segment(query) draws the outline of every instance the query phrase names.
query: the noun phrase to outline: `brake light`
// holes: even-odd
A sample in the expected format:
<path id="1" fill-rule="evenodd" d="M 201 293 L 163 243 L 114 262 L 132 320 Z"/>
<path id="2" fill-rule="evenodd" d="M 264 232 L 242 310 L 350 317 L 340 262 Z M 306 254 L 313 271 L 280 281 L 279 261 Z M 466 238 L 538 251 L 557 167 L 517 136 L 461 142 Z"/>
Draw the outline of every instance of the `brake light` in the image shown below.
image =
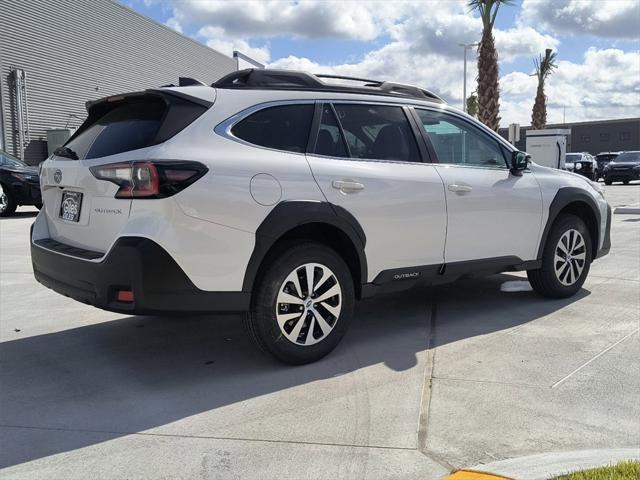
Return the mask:
<path id="1" fill-rule="evenodd" d="M 160 162 L 148 161 L 135 161 L 131 162 L 110 164 L 91 167 L 90 171 L 97 179 L 109 181 L 119 186 L 114 198 L 165 198 L 179 192 L 196 181 L 208 171 L 207 167 L 197 162 L 179 161 Z"/>

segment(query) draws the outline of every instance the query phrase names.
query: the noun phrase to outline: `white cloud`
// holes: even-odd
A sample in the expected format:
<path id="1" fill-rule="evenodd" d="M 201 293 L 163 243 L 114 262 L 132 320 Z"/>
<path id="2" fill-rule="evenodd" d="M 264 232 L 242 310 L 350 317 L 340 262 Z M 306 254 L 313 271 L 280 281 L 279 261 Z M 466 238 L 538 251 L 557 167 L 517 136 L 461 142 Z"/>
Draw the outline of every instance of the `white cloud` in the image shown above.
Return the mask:
<path id="1" fill-rule="evenodd" d="M 176 18 L 173 17 L 168 19 L 165 23 L 165 25 L 179 33 L 183 33 L 182 27 L 180 23 Z"/>
<path id="2" fill-rule="evenodd" d="M 208 1 L 194 0 L 172 1 L 175 16 L 186 22 L 210 26 L 222 29 L 226 35 L 245 37 L 270 37 L 284 34 L 310 38 L 344 38 L 362 40 L 371 40 L 377 37 L 383 32 L 386 25 L 403 12 L 406 3 L 378 2 L 327 2 L 316 0 L 288 1 L 276 0 Z"/>
<path id="3" fill-rule="evenodd" d="M 520 20 L 523 24 L 529 24 L 538 26 L 556 34 L 594 35 L 602 37 L 634 39 L 640 38 L 640 3 L 636 0 L 524 0 Z"/>
<path id="4" fill-rule="evenodd" d="M 225 35 L 223 30 L 217 27 L 206 26 L 200 29 L 197 34 L 200 37 L 204 38 L 205 42 L 208 46 L 225 54 L 230 55 L 237 50 L 263 64 L 268 62 L 270 58 L 270 52 L 267 44 L 257 47 L 253 46 L 245 39 L 229 37 Z"/>
<path id="5" fill-rule="evenodd" d="M 273 68 L 299 69 L 317 73 L 332 73 L 415 84 L 434 91 L 456 106 L 462 105 L 463 51 L 458 44 L 479 41 L 482 28 L 480 19 L 469 12 L 466 0 L 406 2 L 323 2 L 318 0 L 286 1 L 266 0 L 262 2 L 248 1 L 163 0 L 172 4 L 173 15 L 170 26 L 193 31 L 211 47 L 230 55 L 233 50 L 238 50 Z M 620 50 L 592 48 L 586 51 L 582 63 L 560 61 L 558 69 L 549 80 L 547 89 L 549 121 L 560 121 L 566 104 L 567 120 L 637 116 L 640 91 L 640 53 L 626 53 Z M 590 1 L 576 3 L 569 0 L 525 0 L 523 11 L 513 28 L 494 30 L 502 70 L 517 58 L 533 59 L 547 48 L 562 51 L 558 33 L 572 30 L 568 18 L 574 13 L 574 25 L 588 26 L 592 34 L 604 34 L 615 27 L 616 21 L 625 29 L 629 20 L 619 18 L 625 11 L 634 19 L 625 0 L 608 4 L 609 12 L 598 12 Z M 269 40 L 276 37 L 294 39 L 328 37 L 363 41 L 378 40 L 369 52 L 356 60 L 319 63 L 310 58 L 291 56 L 271 60 Z M 517 122 L 528 125 L 535 95 L 536 81 L 530 71 L 508 73 L 501 78 L 501 115 L 503 123 Z M 469 55 L 467 83 L 469 93 L 475 90 L 476 66 L 475 53 Z M 564 29 L 550 28 L 558 21 L 564 22 Z M 546 33 L 540 31 L 540 25 L 549 27 Z"/>
<path id="6" fill-rule="evenodd" d="M 601 49 L 591 48 L 586 51 L 583 63 L 563 61 L 558 62 L 558 68 L 549 78 L 545 90 L 547 97 L 548 123 L 561 123 L 566 112 L 566 121 L 578 121 L 609 118 L 637 117 L 640 110 L 640 52 L 626 52 L 616 49 Z M 521 72 L 513 72 L 501 78 L 502 108 L 501 114 L 505 123 L 513 122 L 529 125 L 537 84 L 536 78 Z"/>
<path id="7" fill-rule="evenodd" d="M 530 27 L 519 26 L 514 28 L 506 30 L 502 30 L 496 29 L 494 34 L 496 42 L 496 47 L 499 53 L 499 58 L 506 62 L 511 61 L 518 57 L 525 56 L 536 57 L 548 47 L 556 51 L 561 41 L 549 35 L 542 34 Z"/>
<path id="8" fill-rule="evenodd" d="M 549 122 L 562 122 L 565 111 L 567 121 L 578 121 L 605 118 L 617 118 L 637 116 L 640 109 L 640 53 L 609 49 L 600 50 L 593 48 L 586 51 L 583 63 L 560 61 L 559 66 L 547 82 L 546 90 Z M 442 56 L 429 54 L 415 56 L 398 44 L 393 43 L 367 55 L 361 62 L 335 65 L 322 65 L 305 58 L 289 57 L 275 61 L 270 66 L 280 68 L 302 70 L 318 73 L 332 73 L 381 79 L 387 79 L 414 84 L 433 90 L 458 108 L 462 98 L 462 65 Z M 530 124 L 531 112 L 538 82 L 531 72 L 511 72 L 500 79 L 501 99 L 501 114 L 503 125 L 511 123 Z M 472 71 L 468 79 L 468 91 L 475 90 L 475 69 L 470 65 Z"/>

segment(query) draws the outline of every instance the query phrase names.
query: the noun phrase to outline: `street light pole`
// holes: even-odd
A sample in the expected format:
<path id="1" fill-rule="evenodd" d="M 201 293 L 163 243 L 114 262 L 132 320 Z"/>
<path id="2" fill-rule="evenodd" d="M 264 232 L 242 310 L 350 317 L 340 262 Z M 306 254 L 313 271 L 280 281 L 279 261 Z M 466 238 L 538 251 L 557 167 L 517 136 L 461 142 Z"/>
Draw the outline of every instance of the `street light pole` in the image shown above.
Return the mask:
<path id="1" fill-rule="evenodd" d="M 478 43 L 470 43 L 468 44 L 462 43 L 458 45 L 463 47 L 464 53 L 464 61 L 463 84 L 463 111 L 466 112 L 467 110 L 467 97 L 466 88 L 467 66 L 467 51 L 479 45 Z"/>

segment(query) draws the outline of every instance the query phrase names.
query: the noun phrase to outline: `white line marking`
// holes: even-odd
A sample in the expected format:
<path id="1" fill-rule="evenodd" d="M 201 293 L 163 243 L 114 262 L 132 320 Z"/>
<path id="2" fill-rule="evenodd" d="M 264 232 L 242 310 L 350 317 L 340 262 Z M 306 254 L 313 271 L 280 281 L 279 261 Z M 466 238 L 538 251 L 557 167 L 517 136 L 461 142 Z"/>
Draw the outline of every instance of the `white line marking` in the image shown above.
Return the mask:
<path id="1" fill-rule="evenodd" d="M 613 344 L 608 347 L 604 350 L 583 364 L 561 379 L 552 385 L 551 388 L 555 388 L 566 380 L 585 367 L 591 363 L 595 360 L 603 355 L 628 338 L 639 331 L 640 331 L 640 327 L 634 330 Z"/>

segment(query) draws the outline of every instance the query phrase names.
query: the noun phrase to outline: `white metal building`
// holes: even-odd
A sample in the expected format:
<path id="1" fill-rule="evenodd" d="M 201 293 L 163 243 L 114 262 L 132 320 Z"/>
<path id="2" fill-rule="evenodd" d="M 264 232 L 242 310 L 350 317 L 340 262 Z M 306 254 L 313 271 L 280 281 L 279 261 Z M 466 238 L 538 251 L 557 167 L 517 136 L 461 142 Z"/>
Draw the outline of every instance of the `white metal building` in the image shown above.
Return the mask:
<path id="1" fill-rule="evenodd" d="M 178 76 L 194 77 L 206 83 L 212 83 L 222 76 L 236 69 L 238 60 L 224 55 L 170 29 L 112 0 L 0 0 L 0 148 L 35 165 L 47 157 L 47 130 L 78 126 L 85 115 L 85 102 L 109 95 L 178 83 Z"/>

